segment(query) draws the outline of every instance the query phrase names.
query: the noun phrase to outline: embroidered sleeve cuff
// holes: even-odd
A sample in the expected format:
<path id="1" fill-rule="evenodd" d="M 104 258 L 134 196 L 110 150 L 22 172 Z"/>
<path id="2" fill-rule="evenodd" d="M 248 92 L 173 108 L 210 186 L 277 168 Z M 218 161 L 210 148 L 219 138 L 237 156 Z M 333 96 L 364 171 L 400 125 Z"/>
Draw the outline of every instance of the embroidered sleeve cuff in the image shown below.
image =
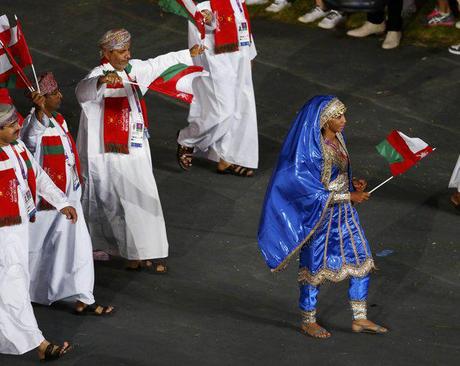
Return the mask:
<path id="1" fill-rule="evenodd" d="M 338 193 L 334 194 L 333 199 L 333 203 L 344 202 L 350 201 L 350 194 L 349 192 L 347 193 Z"/>

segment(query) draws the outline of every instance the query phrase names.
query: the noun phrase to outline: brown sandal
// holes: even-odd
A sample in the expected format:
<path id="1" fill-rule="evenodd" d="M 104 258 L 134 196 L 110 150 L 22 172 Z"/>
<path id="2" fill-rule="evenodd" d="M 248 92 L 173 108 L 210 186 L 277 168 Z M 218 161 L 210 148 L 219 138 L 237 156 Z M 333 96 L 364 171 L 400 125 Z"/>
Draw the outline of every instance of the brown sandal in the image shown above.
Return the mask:
<path id="1" fill-rule="evenodd" d="M 178 143 L 177 144 L 177 155 L 176 153 L 177 161 L 178 163 L 181 168 L 186 171 L 190 170 L 190 169 L 192 165 L 192 160 L 194 148 L 192 147 L 185 146 Z M 177 138 L 178 138 L 180 130 L 177 133 Z"/>
<path id="2" fill-rule="evenodd" d="M 44 358 L 41 358 L 40 361 L 43 362 L 53 361 L 58 359 L 62 357 L 64 355 L 71 350 L 72 347 L 67 342 L 63 342 L 65 343 L 61 346 L 51 343 L 46 347 L 44 354 Z"/>
<path id="3" fill-rule="evenodd" d="M 220 174 L 229 174 L 241 177 L 253 177 L 254 175 L 254 170 L 249 168 L 234 164 L 231 164 L 222 170 L 217 168 L 217 172 Z"/>

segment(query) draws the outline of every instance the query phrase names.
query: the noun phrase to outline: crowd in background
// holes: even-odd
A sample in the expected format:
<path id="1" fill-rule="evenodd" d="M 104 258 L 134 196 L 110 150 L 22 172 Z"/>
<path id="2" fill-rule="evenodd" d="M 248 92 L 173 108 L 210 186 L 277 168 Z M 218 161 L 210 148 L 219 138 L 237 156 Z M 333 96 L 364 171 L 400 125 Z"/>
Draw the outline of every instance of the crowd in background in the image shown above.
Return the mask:
<path id="1" fill-rule="evenodd" d="M 403 28 L 403 18 L 409 18 L 418 12 L 418 5 L 416 0 L 386 0 L 386 11 L 379 11 L 367 13 L 367 19 L 361 26 L 347 31 L 347 35 L 353 37 L 360 38 L 375 34 L 382 34 L 386 33 L 382 46 L 383 49 L 393 49 L 398 47 L 401 41 Z M 307 12 L 299 17 L 298 21 L 304 23 L 309 23 L 318 22 L 318 27 L 325 29 L 333 29 L 345 23 L 349 14 L 329 8 L 324 0 L 315 0 L 314 6 Z M 460 29 L 460 21 L 456 21 L 456 16 L 459 12 L 460 0 L 436 0 L 433 10 L 427 14 L 425 21 L 425 27 L 450 27 Z M 289 8 L 294 1 L 305 1 L 303 0 L 275 0 L 264 10 L 268 12 L 277 13 Z M 268 4 L 270 0 L 246 0 L 247 5 L 257 5 Z M 456 55 L 460 55 L 460 43 L 449 47 L 449 52 Z"/>

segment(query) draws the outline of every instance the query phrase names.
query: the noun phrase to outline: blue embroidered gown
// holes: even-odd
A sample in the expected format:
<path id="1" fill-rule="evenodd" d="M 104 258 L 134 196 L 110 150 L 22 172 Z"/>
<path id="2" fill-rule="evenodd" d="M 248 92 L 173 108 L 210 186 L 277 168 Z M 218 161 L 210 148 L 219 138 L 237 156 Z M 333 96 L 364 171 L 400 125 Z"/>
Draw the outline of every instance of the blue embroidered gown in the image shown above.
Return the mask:
<path id="1" fill-rule="evenodd" d="M 336 134 L 341 144 L 333 148 L 324 142 L 321 132 L 320 122 L 321 112 L 334 97 L 330 96 L 318 96 L 311 99 L 301 110 L 293 123 L 282 147 L 278 161 L 268 186 L 260 221 L 258 236 L 259 247 L 266 262 L 272 271 L 278 271 L 286 267 L 290 259 L 301 251 L 299 281 L 316 286 L 326 280 L 337 282 L 350 277 L 365 277 L 374 266 L 370 248 L 360 224 L 356 210 L 350 202 L 350 191 L 354 190 L 351 180 L 352 174 L 345 143 L 341 133 Z"/>

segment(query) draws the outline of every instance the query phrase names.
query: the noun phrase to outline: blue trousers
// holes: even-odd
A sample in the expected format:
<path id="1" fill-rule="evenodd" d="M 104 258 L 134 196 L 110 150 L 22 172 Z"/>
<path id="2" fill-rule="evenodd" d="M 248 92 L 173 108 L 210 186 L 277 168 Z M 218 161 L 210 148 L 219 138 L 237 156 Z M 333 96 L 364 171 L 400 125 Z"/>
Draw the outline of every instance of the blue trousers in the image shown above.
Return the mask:
<path id="1" fill-rule="evenodd" d="M 349 290 L 348 291 L 349 301 L 366 301 L 368 293 L 369 284 L 370 278 L 369 274 L 364 277 L 354 277 L 350 278 Z M 308 284 L 301 284 L 300 287 L 300 291 L 299 306 L 302 311 L 312 311 L 316 309 L 317 302 L 317 298 L 319 291 L 320 285 L 316 286 Z"/>

